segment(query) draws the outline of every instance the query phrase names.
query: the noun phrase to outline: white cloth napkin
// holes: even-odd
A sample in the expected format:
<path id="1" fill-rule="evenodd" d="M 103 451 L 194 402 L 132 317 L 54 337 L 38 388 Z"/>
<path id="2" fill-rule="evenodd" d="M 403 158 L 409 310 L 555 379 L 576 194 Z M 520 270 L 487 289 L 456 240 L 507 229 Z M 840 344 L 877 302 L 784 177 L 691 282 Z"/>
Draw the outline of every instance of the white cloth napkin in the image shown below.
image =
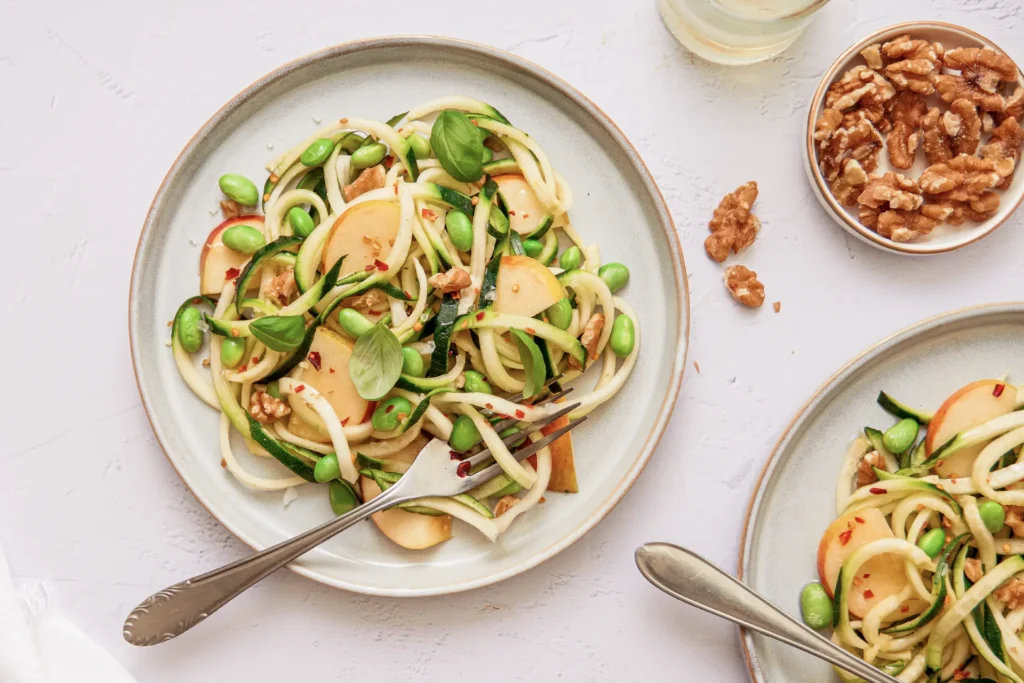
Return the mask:
<path id="1" fill-rule="evenodd" d="M 60 614 L 52 592 L 44 584 L 32 583 L 17 590 L 14 585 L 3 550 L 0 545 L 0 683 L 135 683 L 135 679 L 121 667 L 118 662 Z"/>

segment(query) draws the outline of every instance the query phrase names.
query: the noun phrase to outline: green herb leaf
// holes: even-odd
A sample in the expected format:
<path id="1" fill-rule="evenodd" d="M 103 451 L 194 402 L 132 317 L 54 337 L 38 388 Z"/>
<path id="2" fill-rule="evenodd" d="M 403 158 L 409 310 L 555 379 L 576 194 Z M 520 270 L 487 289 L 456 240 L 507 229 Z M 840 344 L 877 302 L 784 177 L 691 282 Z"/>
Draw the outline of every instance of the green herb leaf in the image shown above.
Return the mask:
<path id="1" fill-rule="evenodd" d="M 403 363 L 402 348 L 397 338 L 381 321 L 358 339 L 353 349 L 349 364 L 349 374 L 360 396 L 367 400 L 378 400 L 386 395 L 394 386 L 400 377 Z"/>
<path id="2" fill-rule="evenodd" d="M 250 330 L 255 337 L 270 349 L 281 352 L 292 351 L 302 343 L 305 333 L 305 319 L 300 315 L 295 316 L 267 316 L 255 319 L 250 324 Z"/>
<path id="3" fill-rule="evenodd" d="M 455 179 L 464 182 L 475 182 L 483 176 L 482 168 L 483 146 L 477 127 L 462 113 L 451 110 L 444 110 L 436 119 L 431 132 L 431 145 L 442 167 Z"/>
<path id="4" fill-rule="evenodd" d="M 518 348 L 525 373 L 525 388 L 522 396 L 527 399 L 540 393 L 544 385 L 546 374 L 544 359 L 536 342 L 527 334 L 517 329 L 510 329 L 510 333 Z"/>
<path id="5" fill-rule="evenodd" d="M 390 118 L 386 123 L 388 126 L 393 127 L 401 121 L 408 113 L 408 111 L 396 115 Z"/>

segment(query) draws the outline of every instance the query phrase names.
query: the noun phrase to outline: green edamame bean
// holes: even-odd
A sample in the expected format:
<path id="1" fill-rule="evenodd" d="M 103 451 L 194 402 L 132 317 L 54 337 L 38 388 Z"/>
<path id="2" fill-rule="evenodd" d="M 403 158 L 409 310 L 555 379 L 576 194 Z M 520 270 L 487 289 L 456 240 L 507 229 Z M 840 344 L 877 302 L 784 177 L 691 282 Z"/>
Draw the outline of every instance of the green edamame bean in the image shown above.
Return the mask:
<path id="1" fill-rule="evenodd" d="M 491 387 L 480 372 L 470 370 L 464 372 L 464 376 L 465 382 L 462 390 L 469 393 L 481 393 L 492 394 L 493 392 Z"/>
<path id="2" fill-rule="evenodd" d="M 314 477 L 317 482 L 322 483 L 326 483 L 338 478 L 340 475 L 340 466 L 338 458 L 335 453 L 330 453 L 325 455 L 318 461 L 314 467 Z"/>
<path id="3" fill-rule="evenodd" d="M 481 441 L 482 438 L 473 421 L 466 415 L 459 415 L 454 422 L 449 444 L 454 451 L 459 452 L 465 452 Z"/>
<path id="4" fill-rule="evenodd" d="M 472 220 L 464 213 L 457 209 L 452 209 L 447 212 L 445 222 L 448 234 L 454 246 L 461 251 L 469 251 L 473 245 L 473 231 Z"/>
<path id="5" fill-rule="evenodd" d="M 423 377 L 425 373 L 425 367 L 423 359 L 419 352 L 412 348 L 404 346 L 402 350 L 403 360 L 402 374 L 409 375 L 415 377 Z"/>
<path id="6" fill-rule="evenodd" d="M 614 320 L 611 333 L 609 339 L 609 344 L 613 352 L 620 357 L 626 357 L 632 352 L 635 342 L 635 331 L 633 323 L 630 317 L 624 314 L 618 314 Z"/>
<path id="7" fill-rule="evenodd" d="M 939 555 L 945 545 L 945 531 L 941 528 L 934 528 L 923 535 L 917 542 L 918 547 L 926 553 L 930 557 L 934 559 Z"/>
<path id="8" fill-rule="evenodd" d="M 391 431 L 397 429 L 400 425 L 412 412 L 412 405 L 406 398 L 399 396 L 394 396 L 379 404 L 372 414 L 371 423 L 374 429 L 380 431 Z"/>
<path id="9" fill-rule="evenodd" d="M 537 240 L 529 239 L 521 241 L 526 255 L 535 259 L 540 256 L 544 249 L 543 243 Z"/>
<path id="10" fill-rule="evenodd" d="M 833 617 L 833 605 L 832 601 L 821 584 L 817 582 L 813 582 L 806 585 L 801 593 L 801 608 L 803 621 L 810 627 L 816 630 L 822 629 L 832 625 Z"/>
<path id="11" fill-rule="evenodd" d="M 487 163 L 493 160 L 493 151 L 485 146 L 483 149 L 482 159 L 483 163 Z"/>
<path id="12" fill-rule="evenodd" d="M 418 134 L 408 136 L 407 141 L 410 145 L 414 154 L 417 159 L 426 159 L 431 156 L 432 150 L 428 139 Z"/>
<path id="13" fill-rule="evenodd" d="M 203 317 L 197 308 L 190 306 L 184 310 L 178 318 L 177 335 L 179 341 L 184 349 L 189 353 L 193 353 L 199 350 L 202 345 L 204 336 L 198 325 Z"/>
<path id="14" fill-rule="evenodd" d="M 337 515 L 345 514 L 355 508 L 360 503 L 350 485 L 340 480 L 336 479 L 329 484 L 329 500 L 332 511 Z"/>
<path id="15" fill-rule="evenodd" d="M 271 397 L 279 399 L 281 398 L 279 383 L 277 381 L 273 381 L 269 383 L 268 382 L 266 391 Z"/>
<path id="16" fill-rule="evenodd" d="M 339 324 L 346 333 L 350 336 L 357 339 L 367 332 L 374 326 L 364 315 L 353 309 L 341 308 L 337 316 Z"/>
<path id="17" fill-rule="evenodd" d="M 582 261 L 582 253 L 578 246 L 571 246 L 563 252 L 559 259 L 559 265 L 562 269 L 567 271 L 579 268 Z"/>
<path id="18" fill-rule="evenodd" d="M 373 143 L 359 148 L 352 153 L 351 158 L 351 164 L 352 168 L 359 170 L 371 167 L 383 161 L 386 155 L 386 146 L 380 143 Z"/>
<path id="19" fill-rule="evenodd" d="M 246 351 L 246 343 L 244 338 L 226 337 L 221 340 L 220 351 L 220 356 L 222 364 L 228 368 L 234 368 L 240 364 Z"/>
<path id="20" fill-rule="evenodd" d="M 315 227 L 312 218 L 308 212 L 297 206 L 290 209 L 287 214 L 288 221 L 295 235 L 303 238 L 308 237 Z"/>
<path id="21" fill-rule="evenodd" d="M 1002 505 L 992 500 L 981 503 L 978 507 L 980 516 L 986 528 L 993 534 L 999 532 L 1003 527 L 1005 523 L 1005 511 Z"/>
<path id="22" fill-rule="evenodd" d="M 609 263 L 599 267 L 598 274 L 605 282 L 613 294 L 627 285 L 630 276 L 629 269 L 624 265 L 620 263 Z"/>
<path id="23" fill-rule="evenodd" d="M 308 167 L 318 166 L 324 163 L 333 151 L 335 144 L 329 139 L 325 138 L 321 138 L 316 140 L 307 147 L 300 156 L 300 160 L 302 164 Z"/>
<path id="24" fill-rule="evenodd" d="M 914 420 L 909 418 L 904 418 L 884 432 L 883 437 L 883 444 L 890 453 L 897 454 L 902 453 L 909 449 L 913 444 L 917 437 L 919 429 L 918 423 Z"/>
<path id="25" fill-rule="evenodd" d="M 243 206 L 255 206 L 259 200 L 260 195 L 254 183 L 246 177 L 239 174 L 231 173 L 222 175 L 219 179 L 218 184 L 222 192 L 231 199 Z"/>
<path id="26" fill-rule="evenodd" d="M 560 329 L 565 330 L 570 326 L 572 319 L 572 308 L 571 304 L 567 298 L 563 298 L 548 308 L 545 312 L 549 322 Z"/>
<path id="27" fill-rule="evenodd" d="M 244 254 L 253 254 L 266 244 L 265 238 L 262 232 L 253 226 L 243 224 L 231 226 L 223 232 L 222 239 L 224 245 L 237 252 Z"/>

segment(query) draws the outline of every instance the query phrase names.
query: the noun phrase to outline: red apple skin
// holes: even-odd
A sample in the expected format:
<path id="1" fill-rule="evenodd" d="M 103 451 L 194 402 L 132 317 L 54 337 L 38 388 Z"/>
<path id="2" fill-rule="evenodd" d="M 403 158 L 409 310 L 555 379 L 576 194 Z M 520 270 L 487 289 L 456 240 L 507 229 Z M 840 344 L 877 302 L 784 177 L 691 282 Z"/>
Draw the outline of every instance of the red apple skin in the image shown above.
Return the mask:
<path id="1" fill-rule="evenodd" d="M 214 276 L 205 272 L 206 261 L 212 249 L 228 249 L 222 245 L 221 236 L 222 232 L 233 225 L 246 224 L 262 229 L 265 217 L 257 215 L 248 215 L 224 220 L 211 231 L 204 243 L 200 254 L 199 267 L 201 292 L 205 295 L 219 293 L 223 287 L 223 282 L 209 279 Z M 238 254 L 237 260 L 241 260 L 242 265 L 249 260 L 249 256 Z M 215 281 L 220 283 L 220 287 L 210 284 Z M 221 279 L 227 279 L 221 274 Z"/>
<path id="2" fill-rule="evenodd" d="M 959 389 L 944 401 L 929 424 L 925 444 L 929 455 L 958 433 L 1013 411 L 1016 403 L 1016 389 L 1011 385 L 992 379 L 973 382 Z M 942 477 L 969 477 L 975 459 L 988 443 L 983 443 L 961 450 L 942 461 L 934 470 Z M 994 396 L 1000 383 L 1004 386 L 999 396 Z"/>

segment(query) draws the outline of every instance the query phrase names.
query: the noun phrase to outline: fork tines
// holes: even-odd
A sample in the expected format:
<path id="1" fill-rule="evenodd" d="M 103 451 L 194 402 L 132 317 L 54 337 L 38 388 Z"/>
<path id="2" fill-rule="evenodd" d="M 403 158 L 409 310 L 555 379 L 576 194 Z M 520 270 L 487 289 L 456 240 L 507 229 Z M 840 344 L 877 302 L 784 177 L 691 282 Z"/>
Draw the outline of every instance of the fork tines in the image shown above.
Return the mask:
<path id="1" fill-rule="evenodd" d="M 543 388 L 548 388 L 558 383 L 562 378 L 564 374 L 559 374 L 549 379 L 544 383 Z M 506 399 L 512 402 L 520 402 L 524 397 L 523 393 L 521 392 Z M 550 398 L 545 400 L 550 400 Z"/>
<path id="2" fill-rule="evenodd" d="M 573 386 L 554 394 L 552 394 L 537 404 L 534 405 L 545 405 L 549 403 L 554 402 L 562 398 L 572 391 L 573 391 Z M 500 432 L 521 422 L 521 420 L 513 417 L 497 423 L 493 426 L 496 431 Z"/>
<path id="3" fill-rule="evenodd" d="M 558 429 L 528 446 L 511 454 L 518 462 L 536 453 L 556 440 L 583 422 L 587 420 L 587 416 L 583 416 Z M 466 478 L 466 489 L 477 486 L 499 474 L 504 470 L 496 463 Z"/>

